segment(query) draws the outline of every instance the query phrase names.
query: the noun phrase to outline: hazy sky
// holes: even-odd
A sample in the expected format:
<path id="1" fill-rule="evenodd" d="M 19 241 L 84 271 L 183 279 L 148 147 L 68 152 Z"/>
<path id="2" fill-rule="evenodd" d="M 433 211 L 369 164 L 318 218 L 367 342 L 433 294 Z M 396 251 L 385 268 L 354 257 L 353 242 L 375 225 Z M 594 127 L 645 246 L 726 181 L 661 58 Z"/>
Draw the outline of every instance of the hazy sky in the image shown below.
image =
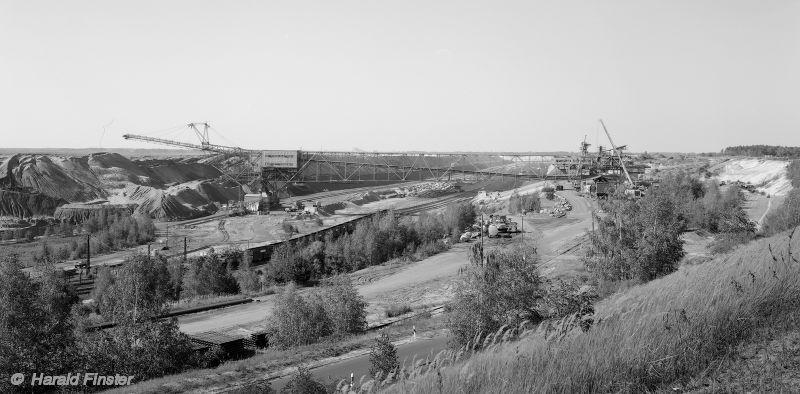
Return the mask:
<path id="1" fill-rule="evenodd" d="M 585 135 L 593 145 L 598 139 L 598 118 L 604 118 L 617 144 L 627 144 L 635 151 L 717 151 L 727 145 L 763 143 L 800 146 L 800 1 L 674 1 L 438 1 L 434 0 L 308 1 L 68 1 L 0 0 L 0 147 L 156 147 L 120 139 L 127 132 L 195 141 L 188 129 L 175 127 L 194 121 L 209 121 L 219 134 L 212 133 L 212 142 L 264 149 L 463 150 L 505 150 L 528 151 L 575 150 Z"/>

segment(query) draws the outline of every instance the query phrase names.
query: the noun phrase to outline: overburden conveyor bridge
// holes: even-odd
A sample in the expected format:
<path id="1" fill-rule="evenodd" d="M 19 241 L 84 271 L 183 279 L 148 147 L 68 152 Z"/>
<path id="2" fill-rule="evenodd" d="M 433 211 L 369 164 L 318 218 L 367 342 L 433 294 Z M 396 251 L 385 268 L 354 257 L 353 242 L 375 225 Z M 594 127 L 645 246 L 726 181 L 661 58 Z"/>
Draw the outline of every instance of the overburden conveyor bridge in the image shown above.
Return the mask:
<path id="1" fill-rule="evenodd" d="M 215 154 L 212 163 L 231 179 L 253 191 L 263 191 L 269 193 L 280 193 L 290 184 L 321 182 L 399 182 L 417 180 L 485 180 L 498 177 L 525 180 L 578 180 L 593 174 L 588 169 L 596 165 L 595 159 L 587 157 L 586 152 L 573 154 L 562 152 L 440 152 L 418 151 L 383 152 L 350 151 L 258 150 L 214 144 L 209 141 L 209 123 L 191 123 L 187 126 L 193 130 L 200 144 L 182 142 L 170 139 L 133 134 L 122 135 L 127 139 L 199 150 Z M 607 168 L 621 168 L 619 160 L 627 160 L 621 156 L 608 155 L 603 166 Z"/>

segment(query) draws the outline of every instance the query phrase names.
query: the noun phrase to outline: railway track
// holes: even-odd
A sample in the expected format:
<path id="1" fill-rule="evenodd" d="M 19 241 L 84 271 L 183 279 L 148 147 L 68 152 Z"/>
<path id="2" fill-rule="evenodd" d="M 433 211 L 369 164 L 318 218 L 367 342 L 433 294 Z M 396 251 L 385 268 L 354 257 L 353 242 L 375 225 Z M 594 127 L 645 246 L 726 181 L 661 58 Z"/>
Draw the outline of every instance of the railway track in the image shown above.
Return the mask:
<path id="1" fill-rule="evenodd" d="M 472 199 L 476 193 L 474 192 L 460 192 L 444 198 L 410 207 L 395 210 L 395 213 L 400 215 L 407 216 L 418 214 L 430 210 L 446 207 L 453 204 L 467 201 Z"/>

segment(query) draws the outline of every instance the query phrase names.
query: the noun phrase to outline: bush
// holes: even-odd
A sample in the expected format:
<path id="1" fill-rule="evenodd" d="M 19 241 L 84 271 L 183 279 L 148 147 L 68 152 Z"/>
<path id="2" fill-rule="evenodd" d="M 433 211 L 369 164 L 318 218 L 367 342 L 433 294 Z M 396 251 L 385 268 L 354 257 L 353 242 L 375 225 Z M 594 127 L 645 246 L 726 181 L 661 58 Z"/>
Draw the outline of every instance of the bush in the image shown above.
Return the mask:
<path id="1" fill-rule="evenodd" d="M 283 221 L 282 224 L 282 230 L 288 235 L 286 236 L 290 236 L 295 233 L 299 233 L 298 229 L 293 225 L 287 221 Z"/>
<path id="2" fill-rule="evenodd" d="M 323 384 L 315 380 L 314 379 L 312 374 L 306 367 L 300 366 L 297 371 L 292 377 L 285 387 L 281 390 L 281 394 L 327 394 L 327 389 Z"/>
<path id="3" fill-rule="evenodd" d="M 541 201 L 538 193 L 519 195 L 515 192 L 510 196 L 509 203 L 509 212 L 513 214 L 525 212 L 538 212 L 541 208 Z M 548 198 L 552 200 L 554 198 Z"/>
<path id="4" fill-rule="evenodd" d="M 225 392 L 231 394 L 272 394 L 276 392 L 273 390 L 269 381 L 261 380 L 262 381 L 253 382 L 245 384 L 245 385 Z"/>
<path id="5" fill-rule="evenodd" d="M 752 232 L 728 232 L 717 235 L 715 239 L 709 246 L 710 251 L 715 254 L 726 253 L 732 250 L 738 246 L 746 243 L 755 238 L 755 234 Z"/>
<path id="6" fill-rule="evenodd" d="M 183 288 L 182 293 L 187 297 L 192 297 L 204 295 L 214 295 L 237 294 L 240 292 L 239 284 L 231 271 L 238 267 L 243 256 L 241 251 L 228 249 L 218 253 L 211 248 L 208 253 L 204 256 L 190 258 L 187 262 L 188 268 L 183 280 Z"/>
<path id="7" fill-rule="evenodd" d="M 548 309 L 545 302 L 547 284 L 539 275 L 537 267 L 538 259 L 533 254 L 523 259 L 523 254 L 516 250 L 494 250 L 485 254 L 485 263 L 473 260 L 464 279 L 457 284 L 448 324 L 456 345 L 464 345 L 477 337 L 495 332 L 503 325 L 518 325 L 525 320 L 535 324 L 548 315 Z"/>
<path id="8" fill-rule="evenodd" d="M 369 372 L 372 377 L 382 380 L 391 373 L 396 372 L 399 368 L 399 364 L 396 347 L 392 343 L 390 338 L 386 333 L 382 333 L 375 341 L 371 348 L 369 358 L 371 366 Z"/>
<path id="9" fill-rule="evenodd" d="M 385 314 L 387 318 L 390 318 L 403 315 L 412 312 L 413 310 L 409 305 L 405 304 L 394 304 L 385 310 Z"/>
<path id="10" fill-rule="evenodd" d="M 642 281 L 648 281 L 676 270 L 677 264 L 684 255 L 683 242 L 679 237 L 685 228 L 685 224 L 678 215 L 673 199 L 656 189 L 647 194 L 645 198 L 634 200 L 629 199 L 621 192 L 614 193 L 603 207 L 608 213 L 605 217 L 599 218 L 596 230 L 589 235 L 590 243 L 583 261 L 587 269 L 603 280 L 627 280 L 636 278 Z"/>
<path id="11" fill-rule="evenodd" d="M 554 200 L 555 196 L 555 189 L 552 187 L 544 187 L 541 191 L 545 194 L 545 198 L 548 200 Z"/>

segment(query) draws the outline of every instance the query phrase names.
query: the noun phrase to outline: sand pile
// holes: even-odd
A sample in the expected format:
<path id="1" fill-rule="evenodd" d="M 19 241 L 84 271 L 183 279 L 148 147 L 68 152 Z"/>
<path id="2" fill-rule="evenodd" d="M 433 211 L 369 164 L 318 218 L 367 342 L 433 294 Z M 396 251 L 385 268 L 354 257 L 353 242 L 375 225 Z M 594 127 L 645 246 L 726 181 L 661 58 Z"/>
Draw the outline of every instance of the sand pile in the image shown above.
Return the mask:
<path id="1" fill-rule="evenodd" d="M 175 186 L 165 189 L 160 189 L 146 186 L 136 185 L 129 186 L 125 191 L 111 199 L 114 203 L 132 203 L 137 205 L 136 212 L 149 215 L 155 218 L 178 219 L 187 219 L 202 216 L 216 212 L 217 208 L 216 204 L 226 204 L 232 200 L 238 200 L 239 191 L 235 188 L 227 188 L 215 183 L 203 181 L 201 182 L 192 182 Z"/>
<path id="2" fill-rule="evenodd" d="M 62 199 L 57 199 L 38 193 L 28 193 L 16 191 L 4 190 L 0 189 L 0 216 L 4 216 L 22 218 L 28 218 L 36 216 L 48 216 L 52 215 L 58 206 L 68 202 Z"/>
<path id="3" fill-rule="evenodd" d="M 424 198 L 434 198 L 457 192 L 458 188 L 451 182 L 426 182 L 420 184 L 414 185 L 408 188 L 406 195 L 413 196 Z"/>
<path id="4" fill-rule="evenodd" d="M 551 187 L 555 186 L 550 182 L 546 181 L 542 181 L 529 184 L 515 189 L 499 192 L 480 192 L 472 201 L 473 204 L 491 204 L 495 203 L 500 204 L 508 202 L 512 194 L 516 193 L 520 195 L 525 195 L 539 192 L 544 188 L 549 186 Z"/>
<path id="5" fill-rule="evenodd" d="M 97 153 L 79 157 L 65 157 L 53 155 L 31 155 L 17 154 L 0 160 L 0 189 L 5 191 L 0 197 L 0 216 L 54 215 L 56 206 L 66 203 L 80 203 L 104 198 L 117 204 L 138 204 L 137 211 L 158 217 L 181 218 L 200 216 L 215 208 L 209 206 L 216 202 L 223 203 L 238 199 L 238 190 L 207 181 L 217 179 L 221 174 L 219 170 L 196 159 L 132 161 L 118 153 Z M 71 212 L 68 216 L 83 217 L 83 213 L 75 213 L 84 208 L 75 205 L 64 209 Z"/>
<path id="6" fill-rule="evenodd" d="M 48 156 L 34 155 L 13 155 L 0 165 L 0 187 L 7 190 L 13 190 L 34 193 L 39 193 L 57 200 L 62 199 L 71 202 L 83 201 L 105 197 L 105 191 L 99 186 L 99 182 L 86 182 L 86 176 L 77 177 L 73 176 L 72 172 L 85 172 L 81 170 L 72 170 L 73 165 L 80 167 L 80 163 L 68 162 L 69 166 L 63 167 L 58 165 L 65 161 L 60 160 L 55 162 Z"/>
<path id="7" fill-rule="evenodd" d="M 379 194 L 372 191 L 363 193 L 359 193 L 352 197 L 347 200 L 359 206 L 367 204 L 372 202 L 379 201 L 381 198 Z"/>
<path id="8" fill-rule="evenodd" d="M 714 168 L 715 172 L 719 174 L 717 177 L 720 181 L 731 182 L 737 181 L 752 184 L 756 186 L 758 191 L 762 191 L 767 194 L 779 196 L 787 194 L 792 188 L 790 180 L 787 177 L 787 168 L 790 161 L 758 159 L 737 159 L 724 162 Z"/>

